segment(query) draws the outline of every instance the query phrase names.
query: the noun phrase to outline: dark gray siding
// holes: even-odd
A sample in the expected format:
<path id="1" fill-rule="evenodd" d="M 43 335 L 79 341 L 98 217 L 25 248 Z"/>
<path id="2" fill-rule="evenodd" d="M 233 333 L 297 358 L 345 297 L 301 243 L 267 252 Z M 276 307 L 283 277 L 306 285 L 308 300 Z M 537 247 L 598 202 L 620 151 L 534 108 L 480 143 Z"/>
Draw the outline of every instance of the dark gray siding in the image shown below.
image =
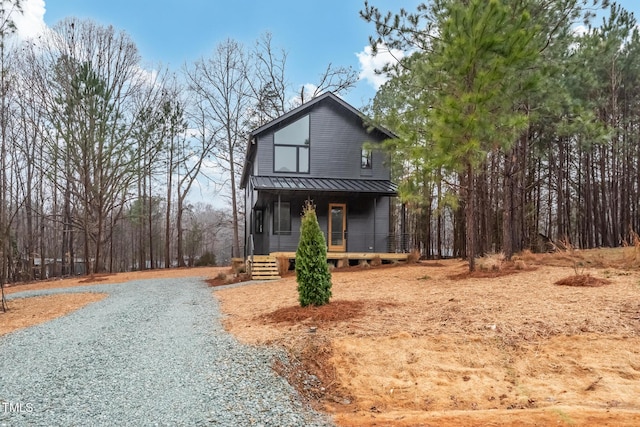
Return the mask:
<path id="1" fill-rule="evenodd" d="M 328 224 L 327 216 L 329 203 L 347 203 L 347 252 L 388 252 L 389 216 L 389 197 L 357 197 L 337 196 L 330 197 L 326 196 L 311 197 L 316 206 L 316 212 L 320 228 L 323 232 L 326 240 Z M 286 251 L 296 251 L 299 240 L 302 208 L 307 197 L 296 197 L 281 195 L 281 202 L 291 202 L 291 234 L 273 235 L 273 207 L 278 197 L 274 195 L 264 199 L 261 205 L 264 210 L 264 234 L 254 236 L 256 254 L 267 254 L 271 252 Z"/>
<path id="2" fill-rule="evenodd" d="M 257 143 L 253 166 L 252 175 L 269 176 L 301 176 L 313 178 L 368 179 L 389 180 L 390 176 L 385 154 L 378 150 L 373 150 L 372 169 L 361 170 L 361 148 L 365 142 L 379 144 L 384 138 L 381 133 L 368 134 L 359 116 L 348 110 L 335 101 L 328 100 L 319 102 L 302 111 L 301 115 L 291 116 L 256 135 Z M 297 191 L 293 192 L 281 191 L 280 195 L 282 202 L 291 202 L 291 234 L 273 235 L 273 205 L 278 199 L 277 192 L 261 191 L 259 196 L 248 191 L 246 195 L 248 207 L 252 199 L 255 206 L 264 210 L 264 231 L 262 235 L 254 235 L 255 254 L 265 254 L 278 251 L 295 251 L 298 245 L 301 214 L 304 202 L 308 197 L 316 204 L 318 220 L 321 229 L 327 237 L 327 213 L 329 203 L 347 203 L 347 252 L 385 252 L 389 250 L 389 197 L 377 197 L 361 194 L 334 193 L 310 194 Z M 310 170 L 309 174 L 284 173 L 273 173 L 273 137 L 275 132 L 306 114 L 310 114 Z"/>
<path id="3" fill-rule="evenodd" d="M 390 250 L 389 244 L 390 210 L 390 197 L 379 197 L 376 201 L 375 228 L 376 232 L 375 239 L 375 252 L 389 252 Z"/>
<path id="4" fill-rule="evenodd" d="M 350 252 L 388 252 L 389 216 L 389 197 L 378 197 L 376 198 L 353 198 L 348 205 L 348 245 L 347 250 Z"/>
<path id="5" fill-rule="evenodd" d="M 273 133 L 269 133 L 262 135 L 258 138 L 258 146 L 255 160 L 258 172 L 254 175 L 263 175 L 265 176 L 274 175 L 273 170 Z"/>
<path id="6" fill-rule="evenodd" d="M 380 142 L 380 140 L 374 141 L 373 136 L 367 133 L 359 118 L 350 114 L 345 115 L 343 109 L 329 103 L 318 104 L 311 114 L 311 175 L 315 177 L 356 178 L 364 177 L 361 171 L 361 146 L 366 142 Z M 377 150 L 374 154 L 373 166 L 366 178 L 377 179 L 390 179 L 388 170 L 381 160 L 385 156 Z"/>
<path id="7" fill-rule="evenodd" d="M 390 179 L 390 175 L 386 160 L 386 155 L 378 150 L 373 151 L 372 170 L 361 170 L 361 147 L 366 142 L 380 143 L 382 138 L 367 133 L 360 119 L 335 104 L 327 102 L 315 105 L 310 111 L 310 173 L 303 176 L 323 178 L 328 177 L 334 178 L 365 179 Z M 256 161 L 257 171 L 256 175 L 269 176 L 296 176 L 296 173 L 273 173 L 273 133 L 278 129 L 273 129 L 258 136 Z"/>

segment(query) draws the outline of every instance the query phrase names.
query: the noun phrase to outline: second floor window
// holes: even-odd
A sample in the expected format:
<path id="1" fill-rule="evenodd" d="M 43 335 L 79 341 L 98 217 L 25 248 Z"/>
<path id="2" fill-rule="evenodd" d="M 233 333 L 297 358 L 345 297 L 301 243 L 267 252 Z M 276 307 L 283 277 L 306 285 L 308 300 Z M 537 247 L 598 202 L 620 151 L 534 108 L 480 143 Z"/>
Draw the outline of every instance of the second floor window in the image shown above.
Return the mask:
<path id="1" fill-rule="evenodd" d="M 372 167 L 372 151 L 364 146 L 363 146 L 361 150 L 361 168 L 364 169 L 371 169 Z"/>
<path id="2" fill-rule="evenodd" d="M 310 134 L 309 129 L 309 116 L 307 115 L 279 130 L 274 133 L 274 172 L 284 172 L 309 173 Z"/>

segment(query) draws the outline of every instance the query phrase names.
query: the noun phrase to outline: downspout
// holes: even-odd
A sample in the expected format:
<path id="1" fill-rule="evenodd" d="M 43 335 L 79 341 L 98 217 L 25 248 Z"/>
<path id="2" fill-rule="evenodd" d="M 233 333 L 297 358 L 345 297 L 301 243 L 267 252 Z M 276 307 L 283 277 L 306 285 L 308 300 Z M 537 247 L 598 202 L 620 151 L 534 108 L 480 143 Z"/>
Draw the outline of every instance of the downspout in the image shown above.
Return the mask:
<path id="1" fill-rule="evenodd" d="M 281 194 L 278 194 L 278 206 L 277 231 L 278 235 L 277 240 L 277 246 L 278 252 L 280 252 L 281 244 L 281 232 L 280 227 L 281 217 L 280 219 L 281 213 Z"/>

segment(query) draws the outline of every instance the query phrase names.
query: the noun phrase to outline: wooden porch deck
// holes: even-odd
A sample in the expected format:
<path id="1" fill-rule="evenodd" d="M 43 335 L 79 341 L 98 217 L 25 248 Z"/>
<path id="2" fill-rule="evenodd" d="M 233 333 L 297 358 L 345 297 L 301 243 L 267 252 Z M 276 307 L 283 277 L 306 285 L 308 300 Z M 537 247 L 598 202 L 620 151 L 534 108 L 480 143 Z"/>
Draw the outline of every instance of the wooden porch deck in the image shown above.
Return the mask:
<path id="1" fill-rule="evenodd" d="M 279 271 L 279 259 L 295 260 L 296 256 L 296 252 L 273 252 L 269 255 L 254 255 L 252 259 L 234 258 L 233 261 L 234 270 L 245 264 L 253 280 L 274 280 L 280 278 Z M 382 262 L 406 262 L 409 255 L 408 253 L 366 253 L 344 252 L 327 252 L 327 260 L 331 262 L 335 261 L 336 267 L 341 267 L 350 265 L 350 261 L 356 261 L 360 263 L 378 259 Z"/>

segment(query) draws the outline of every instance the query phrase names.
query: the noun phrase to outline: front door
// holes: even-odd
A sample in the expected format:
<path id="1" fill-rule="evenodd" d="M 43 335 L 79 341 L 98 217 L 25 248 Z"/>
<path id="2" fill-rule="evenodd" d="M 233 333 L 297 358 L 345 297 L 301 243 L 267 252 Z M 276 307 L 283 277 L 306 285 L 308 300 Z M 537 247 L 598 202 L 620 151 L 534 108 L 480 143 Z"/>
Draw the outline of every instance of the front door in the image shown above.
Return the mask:
<path id="1" fill-rule="evenodd" d="M 328 227 L 328 250 L 331 252 L 346 252 L 346 204 L 336 204 L 332 203 L 329 204 Z"/>

